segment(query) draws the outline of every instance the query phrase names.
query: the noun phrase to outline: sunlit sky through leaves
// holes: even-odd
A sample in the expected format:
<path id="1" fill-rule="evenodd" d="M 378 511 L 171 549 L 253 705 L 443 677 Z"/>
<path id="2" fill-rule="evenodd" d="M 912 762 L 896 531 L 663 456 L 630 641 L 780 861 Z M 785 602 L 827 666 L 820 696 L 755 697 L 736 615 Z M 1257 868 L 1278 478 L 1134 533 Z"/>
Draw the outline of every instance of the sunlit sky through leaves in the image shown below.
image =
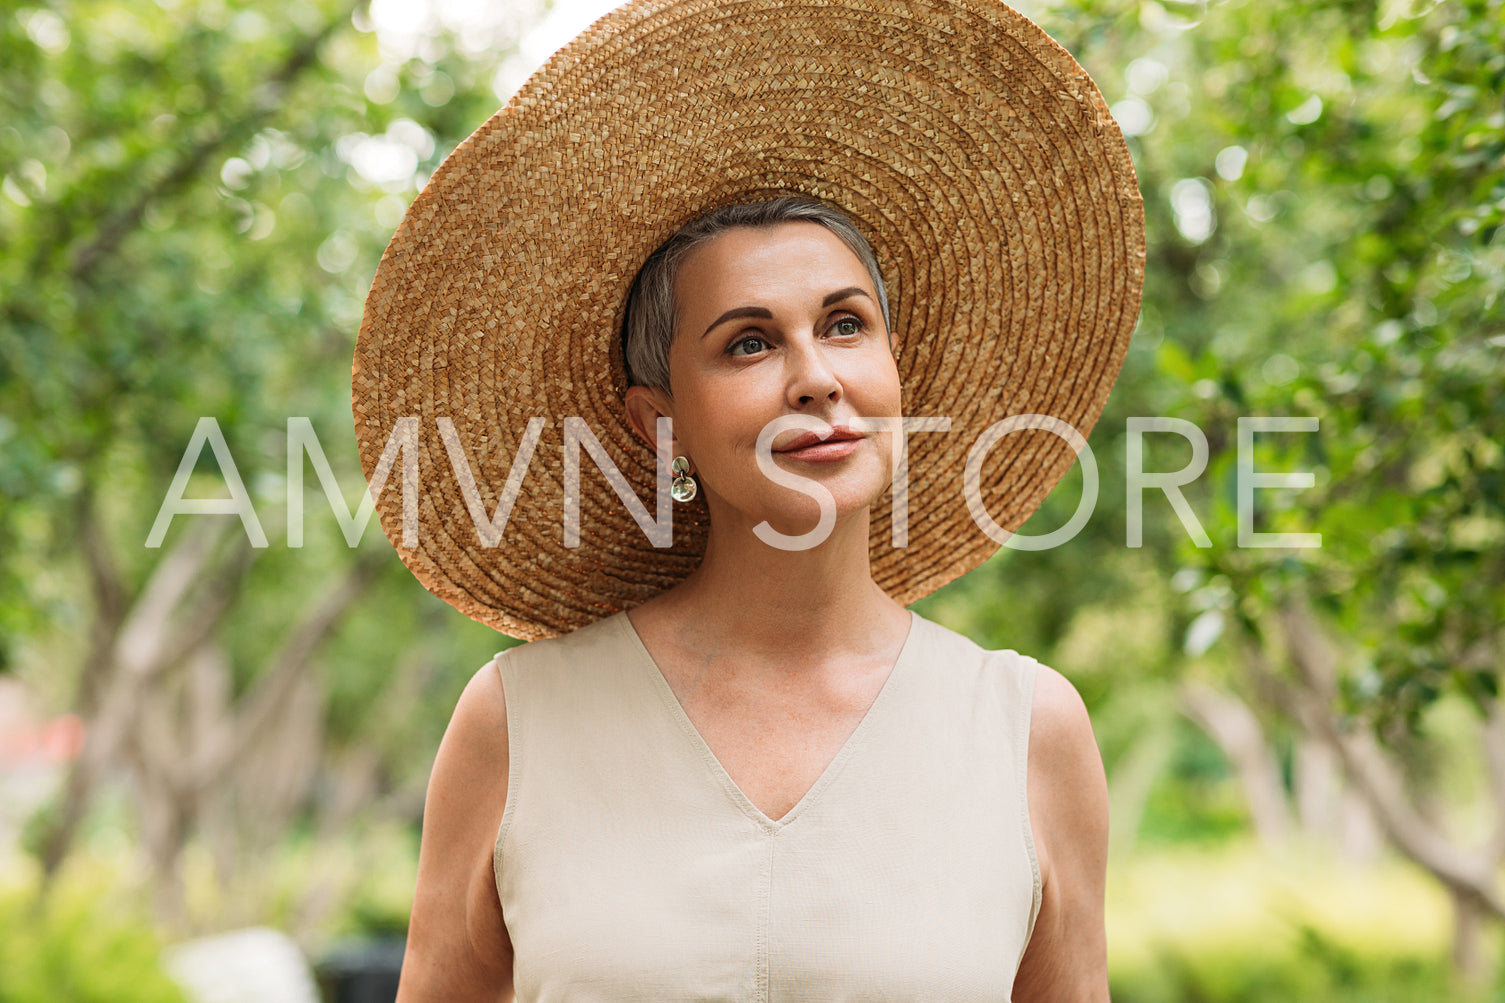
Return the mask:
<path id="1" fill-rule="evenodd" d="M 505 43 L 509 37 L 520 33 L 517 58 L 508 62 L 498 80 L 499 99 L 505 97 L 552 54 L 619 3 L 614 0 L 557 0 L 549 5 L 533 0 L 509 0 L 503 4 L 492 0 L 373 0 L 369 13 L 385 57 L 401 59 L 418 52 L 423 39 L 437 30 L 454 31 L 462 46 L 469 44 L 481 49 Z"/>
<path id="2" fill-rule="evenodd" d="M 372 0 L 368 18 L 358 19 L 359 27 L 376 32 L 382 61 L 365 80 L 365 94 L 372 100 L 384 104 L 398 96 L 398 67 L 410 58 L 434 59 L 436 36 L 448 34 L 459 51 L 482 59 L 490 52 L 507 53 L 498 63 L 491 85 L 499 103 L 505 101 L 551 55 L 619 3 L 614 0 L 556 0 L 551 4 L 528 0 Z M 382 135 L 356 133 L 344 137 L 339 144 L 339 155 L 368 181 L 396 195 L 411 194 L 426 183 L 426 175 L 417 173 L 420 163 L 433 153 L 433 140 L 422 127 L 407 119 L 399 119 Z M 451 90 L 431 94 L 425 89 L 423 99 L 433 105 L 447 99 Z"/>

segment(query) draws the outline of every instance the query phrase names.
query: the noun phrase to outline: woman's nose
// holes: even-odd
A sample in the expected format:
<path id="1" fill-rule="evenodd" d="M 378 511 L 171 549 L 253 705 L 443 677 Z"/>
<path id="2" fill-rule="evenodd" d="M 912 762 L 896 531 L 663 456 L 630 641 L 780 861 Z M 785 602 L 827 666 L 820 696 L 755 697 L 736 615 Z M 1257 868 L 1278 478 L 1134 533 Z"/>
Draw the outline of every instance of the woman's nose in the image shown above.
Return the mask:
<path id="1" fill-rule="evenodd" d="M 813 339 L 807 340 L 801 338 L 797 348 L 787 353 L 789 403 L 795 408 L 806 408 L 816 401 L 827 400 L 834 403 L 842 398 L 841 384 L 822 349 Z"/>

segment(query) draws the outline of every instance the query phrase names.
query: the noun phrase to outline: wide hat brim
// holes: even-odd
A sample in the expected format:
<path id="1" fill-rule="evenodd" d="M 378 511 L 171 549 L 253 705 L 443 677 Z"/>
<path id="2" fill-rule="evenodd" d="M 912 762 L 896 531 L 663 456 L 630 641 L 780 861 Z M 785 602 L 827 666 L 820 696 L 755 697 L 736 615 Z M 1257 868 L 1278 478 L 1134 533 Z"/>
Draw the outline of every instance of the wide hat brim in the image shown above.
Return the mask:
<path id="1" fill-rule="evenodd" d="M 1138 313 L 1144 261 L 1143 209 L 1130 154 L 1096 86 L 1072 57 L 1028 19 L 1000 3 L 972 0 L 822 2 L 642 0 L 614 10 L 550 59 L 503 108 L 456 149 L 413 203 L 383 257 L 368 298 L 353 365 L 353 407 L 360 457 L 369 481 L 387 454 L 391 476 L 376 502 L 381 524 L 406 564 L 428 589 L 469 616 L 524 640 L 559 634 L 640 603 L 685 578 L 701 559 L 709 522 L 702 502 L 675 506 L 672 548 L 655 548 L 587 454 L 579 464 L 579 547 L 565 546 L 565 418 L 581 418 L 651 515 L 655 510 L 656 457 L 627 427 L 620 335 L 629 285 L 648 255 L 683 224 L 719 205 L 801 193 L 845 209 L 874 246 L 886 281 L 906 415 L 950 417 L 950 430 L 910 437 L 908 546 L 893 547 L 888 499 L 873 507 L 871 561 L 875 581 L 905 605 L 975 567 L 999 548 L 969 511 L 962 471 L 983 432 L 1010 415 L 1048 415 L 1087 437 L 1119 372 Z M 974 496 L 997 525 L 1011 531 L 1027 520 L 1077 456 L 1066 437 L 1040 428 L 1002 435 L 975 472 Z M 476 520 L 495 516 L 532 418 L 546 419 L 499 540 L 484 541 Z M 389 446 L 406 442 L 417 464 L 406 468 Z"/>

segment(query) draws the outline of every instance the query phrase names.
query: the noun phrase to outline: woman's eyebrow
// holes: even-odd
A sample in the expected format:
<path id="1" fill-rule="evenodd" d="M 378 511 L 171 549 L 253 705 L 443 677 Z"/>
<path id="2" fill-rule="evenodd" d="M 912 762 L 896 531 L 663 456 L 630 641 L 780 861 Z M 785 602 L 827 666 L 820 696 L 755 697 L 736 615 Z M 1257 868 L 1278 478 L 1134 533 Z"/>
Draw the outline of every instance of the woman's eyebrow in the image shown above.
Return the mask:
<path id="1" fill-rule="evenodd" d="M 726 311 L 711 324 L 702 335 L 702 339 L 718 326 L 728 320 L 746 317 L 755 317 L 772 320 L 772 314 L 767 308 L 752 306 L 743 306 Z M 859 287 L 846 287 L 824 296 L 821 304 L 823 308 L 855 295 L 871 299 L 868 293 Z"/>
<path id="2" fill-rule="evenodd" d="M 822 307 L 826 307 L 854 295 L 859 295 L 872 299 L 864 290 L 859 287 L 847 287 L 828 294 L 822 301 Z"/>
<path id="3" fill-rule="evenodd" d="M 757 317 L 767 319 L 772 319 L 772 313 L 767 308 L 752 306 L 743 306 L 726 311 L 711 324 L 702 335 L 702 339 L 719 325 L 729 320 L 744 317 Z"/>

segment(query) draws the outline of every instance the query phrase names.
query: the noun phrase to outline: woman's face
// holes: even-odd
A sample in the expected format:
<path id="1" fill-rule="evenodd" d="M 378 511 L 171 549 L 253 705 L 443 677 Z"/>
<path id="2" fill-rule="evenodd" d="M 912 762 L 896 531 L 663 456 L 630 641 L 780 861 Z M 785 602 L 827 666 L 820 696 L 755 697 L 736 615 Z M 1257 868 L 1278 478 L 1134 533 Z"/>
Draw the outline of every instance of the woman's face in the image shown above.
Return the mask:
<path id="1" fill-rule="evenodd" d="M 892 433 L 847 429 L 853 419 L 900 416 L 900 383 L 876 292 L 864 266 L 839 238 L 818 223 L 792 222 L 766 228 L 729 229 L 691 252 L 681 264 L 676 287 L 678 322 L 670 354 L 672 399 L 659 395 L 662 410 L 673 417 L 677 452 L 690 458 L 715 520 L 737 512 L 752 526 L 766 519 L 776 530 L 791 535 L 809 532 L 819 516 L 818 502 L 801 491 L 774 483 L 758 467 L 756 445 L 767 423 L 786 415 L 811 416 L 837 429 L 824 443 L 791 449 L 800 431 L 784 431 L 772 440 L 773 462 L 785 471 L 816 481 L 832 492 L 838 517 L 871 506 L 887 487 L 892 473 Z"/>

